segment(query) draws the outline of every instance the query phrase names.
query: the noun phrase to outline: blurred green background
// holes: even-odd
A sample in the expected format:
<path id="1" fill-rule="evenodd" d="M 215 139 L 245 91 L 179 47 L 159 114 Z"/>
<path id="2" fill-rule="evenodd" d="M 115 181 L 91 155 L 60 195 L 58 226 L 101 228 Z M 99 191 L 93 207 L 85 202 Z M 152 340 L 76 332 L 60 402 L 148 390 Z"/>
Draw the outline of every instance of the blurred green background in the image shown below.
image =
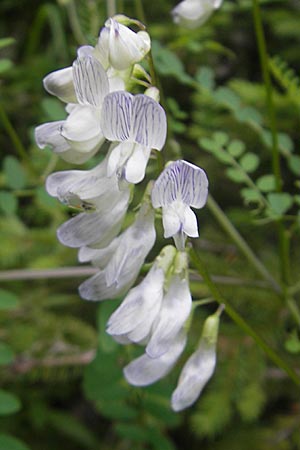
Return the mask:
<path id="1" fill-rule="evenodd" d="M 197 404 L 184 413 L 176 414 L 170 410 L 169 399 L 177 380 L 179 366 L 168 377 L 155 385 L 144 389 L 129 387 L 122 376 L 122 367 L 136 355 L 136 348 L 118 346 L 105 333 L 105 322 L 119 302 L 88 303 L 78 298 L 77 287 L 86 276 L 82 271 L 69 277 L 64 268 L 78 266 L 76 251 L 62 246 L 56 239 L 56 227 L 75 213 L 47 195 L 43 186 L 47 175 L 53 171 L 73 168 L 51 153 L 50 149 L 38 150 L 33 137 L 35 125 L 66 117 L 63 104 L 43 91 L 42 79 L 49 72 L 70 65 L 76 56 L 77 46 L 86 43 L 95 44 L 98 33 L 108 15 L 106 2 L 99 0 L 0 0 L 0 138 L 1 160 L 0 185 L 0 282 L 0 450 L 101 450 L 182 449 L 237 450 L 300 449 L 300 411 L 299 390 L 280 369 L 271 364 L 260 349 L 224 313 L 221 321 L 216 372 Z M 177 3 L 170 0 L 148 1 L 116 0 L 117 12 L 145 21 L 153 42 L 153 56 L 169 121 L 170 136 L 165 151 L 165 160 L 180 156 L 206 169 L 210 181 L 211 193 L 276 278 L 279 272 L 276 242 L 276 228 L 271 213 L 262 212 L 254 192 L 242 191 L 238 173 L 227 170 L 218 149 L 231 143 L 252 155 L 244 169 L 256 180 L 270 172 L 270 133 L 252 16 L 252 0 L 226 0 L 205 25 L 195 30 L 183 30 L 172 23 L 170 11 Z M 209 211 L 203 209 L 199 215 L 201 238 L 197 244 L 210 271 L 220 284 L 223 294 L 246 319 L 289 364 L 299 370 L 300 344 L 298 330 L 285 306 L 243 257 Z M 300 3 L 296 0 L 266 0 L 261 3 L 274 89 L 282 167 L 286 192 L 293 197 L 290 215 L 295 218 L 299 209 L 299 130 L 300 92 L 298 75 L 300 68 Z M 191 353 L 199 336 L 204 318 L 217 307 L 210 305 L 197 309 L 187 351 Z M 291 271 L 294 282 L 299 281 L 299 215 L 291 239 Z M 208 289 L 194 276 L 190 284 L 195 299 L 209 297 Z M 98 161 L 97 156 L 83 167 L 90 168 Z M 45 270 L 40 278 L 35 277 L 35 269 Z M 161 238 L 152 254 L 155 255 L 163 242 Z"/>

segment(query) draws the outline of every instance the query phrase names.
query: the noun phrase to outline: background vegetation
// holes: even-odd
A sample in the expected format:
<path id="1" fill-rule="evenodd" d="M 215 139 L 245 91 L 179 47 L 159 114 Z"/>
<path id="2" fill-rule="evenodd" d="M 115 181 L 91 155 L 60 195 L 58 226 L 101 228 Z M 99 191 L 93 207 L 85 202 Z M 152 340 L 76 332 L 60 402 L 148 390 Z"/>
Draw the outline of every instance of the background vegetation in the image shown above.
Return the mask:
<path id="1" fill-rule="evenodd" d="M 83 302 L 77 294 L 78 283 L 87 276 L 89 268 L 65 270 L 78 265 L 76 251 L 62 246 L 56 239 L 56 228 L 73 213 L 47 195 L 44 189 L 45 179 L 50 172 L 70 167 L 46 149 L 42 151 L 35 146 L 33 131 L 37 124 L 66 117 L 63 105 L 43 91 L 42 78 L 51 71 L 70 65 L 80 44 L 95 44 L 98 33 L 108 15 L 106 2 L 99 0 L 2 0 L 0 4 L 0 137 L 1 159 L 0 188 L 1 289 L 0 296 L 0 450 L 89 450 L 190 449 L 236 450 L 300 449 L 299 355 L 300 351 L 298 302 L 300 261 L 299 242 L 300 167 L 299 138 L 300 89 L 299 85 L 300 5 L 296 0 L 263 0 L 261 7 L 268 52 L 267 66 L 273 86 L 273 102 L 276 124 L 267 104 L 253 19 L 252 0 L 227 0 L 205 25 L 195 30 L 183 30 L 172 23 L 170 13 L 176 2 L 168 0 L 158 2 L 117 0 L 117 11 L 144 21 L 153 40 L 153 57 L 169 121 L 169 138 L 165 151 L 165 160 L 183 157 L 206 169 L 210 182 L 210 192 L 226 214 L 222 213 L 211 198 L 209 207 L 199 213 L 201 237 L 197 244 L 197 251 L 221 292 L 220 301 L 226 299 L 231 318 L 223 312 L 218 343 L 218 363 L 216 372 L 197 404 L 185 413 L 177 414 L 170 411 L 169 398 L 177 379 L 179 368 L 156 385 L 143 389 L 129 387 L 122 377 L 122 366 L 134 356 L 134 349 L 117 345 L 105 333 L 105 322 L 118 301 L 99 304 Z M 193 351 L 205 317 L 216 309 L 215 303 L 197 309 L 187 352 Z M 195 258 L 191 286 L 195 300 L 219 296 L 199 277 Z M 278 193 L 272 162 L 274 147 L 279 149 L 283 186 Z M 253 250 L 252 261 L 248 246 L 243 252 L 242 235 Z M 252 330 L 264 339 L 266 346 L 251 337 Z M 278 227 L 285 245 L 278 246 Z M 236 310 L 241 315 L 234 321 Z"/>

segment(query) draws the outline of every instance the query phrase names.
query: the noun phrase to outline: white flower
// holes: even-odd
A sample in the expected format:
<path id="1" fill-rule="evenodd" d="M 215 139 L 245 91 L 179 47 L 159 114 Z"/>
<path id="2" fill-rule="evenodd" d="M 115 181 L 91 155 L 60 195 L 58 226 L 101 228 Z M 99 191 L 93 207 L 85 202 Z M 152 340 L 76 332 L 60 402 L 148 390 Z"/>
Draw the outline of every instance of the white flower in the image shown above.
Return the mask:
<path id="1" fill-rule="evenodd" d="M 184 248 L 185 240 L 185 236 L 195 237 L 199 236 L 196 216 L 190 208 L 190 206 L 197 208 L 202 208 L 206 203 L 208 191 L 208 180 L 204 171 L 200 168 L 183 160 L 179 160 L 168 165 L 155 182 L 152 191 L 152 203 L 154 208 L 162 207 L 163 216 L 164 238 L 173 237 L 177 247 L 181 250 Z"/>
<path id="2" fill-rule="evenodd" d="M 146 353 L 131 362 L 124 369 L 124 375 L 129 384 L 137 386 L 146 386 L 155 382 L 167 375 L 175 364 L 185 347 L 186 343 L 186 335 L 182 329 L 172 342 L 172 344 L 167 351 L 161 356 L 157 358 L 151 358 Z"/>
<path id="3" fill-rule="evenodd" d="M 144 31 L 140 31 L 137 33 L 110 17 L 105 23 L 105 27 L 101 30 L 96 48 L 100 59 L 106 69 L 110 64 L 115 69 L 120 70 L 124 70 L 130 67 L 134 64 L 142 60 L 149 51 L 151 47 L 150 36 Z"/>
<path id="4" fill-rule="evenodd" d="M 89 50 L 86 49 L 79 52 L 79 56 L 73 64 L 73 68 L 64 69 L 53 74 L 48 75 L 44 82 L 47 89 L 50 93 L 54 93 L 65 99 L 69 99 L 72 85 L 78 102 L 77 104 L 69 104 L 66 109 L 69 114 L 68 118 L 63 121 L 46 123 L 37 127 L 35 131 L 35 137 L 38 147 L 43 148 L 48 145 L 66 161 L 80 164 L 86 161 L 97 152 L 105 140 L 101 129 L 100 122 L 101 109 L 104 98 L 109 93 L 109 82 L 105 71 L 99 61 L 89 54 Z M 72 84 L 69 79 L 71 75 L 72 73 Z"/>
<path id="5" fill-rule="evenodd" d="M 218 312 L 213 315 L 208 317 L 205 321 L 202 334 L 198 348 L 187 361 L 182 370 L 177 387 L 173 393 L 171 402 L 173 411 L 180 411 L 192 405 L 198 398 L 206 384 L 213 374 L 216 363 L 216 346 L 219 323 L 219 314 Z"/>
<path id="6" fill-rule="evenodd" d="M 219 8 L 223 0 L 183 0 L 173 9 L 171 13 L 173 17 L 174 22 L 185 27 L 190 28 L 195 28 L 201 25 L 206 22 L 211 15 L 215 9 Z"/>
<path id="7" fill-rule="evenodd" d="M 190 314 L 192 303 L 192 298 L 190 293 L 187 272 L 188 263 L 186 252 L 177 252 L 173 262 L 174 265 L 167 281 L 166 280 L 165 294 L 161 303 L 161 307 L 153 324 L 150 338 L 146 348 L 146 352 L 150 358 L 158 358 L 168 351 L 176 337 L 184 325 Z"/>
<path id="8" fill-rule="evenodd" d="M 73 170 L 57 172 L 50 175 L 46 181 L 46 190 L 51 196 L 56 197 L 63 203 L 90 211 L 91 210 L 97 210 L 104 213 L 114 207 L 124 196 L 129 198 L 129 185 L 124 183 L 122 192 L 119 189 L 118 182 L 116 177 L 107 178 L 106 173 L 108 161 L 104 160 L 94 168 L 90 170 Z"/>
<path id="9" fill-rule="evenodd" d="M 124 178 L 131 183 L 139 183 L 144 177 L 146 167 L 150 154 L 152 148 L 161 150 L 165 142 L 167 125 L 166 124 L 166 116 L 162 107 L 153 99 L 143 94 L 133 95 L 127 92 L 120 91 L 111 93 L 105 97 L 102 110 L 101 124 L 104 136 L 111 141 L 117 141 L 122 142 L 111 150 L 108 161 L 108 176 L 115 173 Z"/>
<path id="10" fill-rule="evenodd" d="M 154 244 L 155 240 L 154 213 L 150 205 L 144 203 L 141 208 L 134 223 L 123 232 L 118 238 L 118 243 L 116 250 L 113 248 L 113 252 L 109 252 L 112 256 L 104 269 L 80 285 L 79 291 L 82 298 L 89 300 L 102 300 L 116 297 L 120 295 L 130 288 L 136 279 L 148 253 Z M 93 256 L 97 258 L 97 253 Z M 113 242 L 109 245 L 114 246 Z"/>
<path id="11" fill-rule="evenodd" d="M 160 254 L 156 259 L 150 271 L 139 285 L 131 289 L 117 310 L 112 315 L 109 319 L 107 326 L 107 332 L 115 338 L 119 335 L 127 338 L 129 342 L 135 342 L 139 343 L 145 341 L 150 334 L 153 324 L 159 313 L 164 293 L 165 275 L 173 261 L 176 252 L 175 248 L 171 246 L 167 246 L 162 250 Z"/>

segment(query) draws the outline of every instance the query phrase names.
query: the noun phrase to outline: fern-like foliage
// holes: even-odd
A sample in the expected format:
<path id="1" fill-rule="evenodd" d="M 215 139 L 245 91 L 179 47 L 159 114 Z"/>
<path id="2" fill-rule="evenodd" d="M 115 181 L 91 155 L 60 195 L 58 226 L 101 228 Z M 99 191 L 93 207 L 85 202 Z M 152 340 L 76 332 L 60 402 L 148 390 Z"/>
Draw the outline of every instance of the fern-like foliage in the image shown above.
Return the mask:
<path id="1" fill-rule="evenodd" d="M 269 66 L 272 74 L 274 78 L 284 90 L 289 98 L 295 102 L 300 106 L 300 78 L 295 72 L 288 64 L 287 62 L 277 55 L 269 59 Z"/>

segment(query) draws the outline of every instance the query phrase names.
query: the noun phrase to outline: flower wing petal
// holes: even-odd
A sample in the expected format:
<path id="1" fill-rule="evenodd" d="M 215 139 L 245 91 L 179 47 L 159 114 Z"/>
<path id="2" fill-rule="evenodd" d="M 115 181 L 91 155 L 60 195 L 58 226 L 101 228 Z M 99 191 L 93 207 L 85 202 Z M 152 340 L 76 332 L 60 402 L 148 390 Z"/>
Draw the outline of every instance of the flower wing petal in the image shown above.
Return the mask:
<path id="1" fill-rule="evenodd" d="M 159 357 L 154 359 L 145 354 L 134 360 L 124 368 L 124 375 L 129 384 L 137 386 L 147 386 L 157 381 L 162 378 L 171 370 L 185 347 L 186 341 L 186 337 L 184 333 L 180 331 L 173 341 L 171 346 L 166 353 Z"/>
<path id="2" fill-rule="evenodd" d="M 73 81 L 73 71 L 71 66 L 66 68 L 62 69 L 52 72 L 46 76 L 43 80 L 43 84 L 46 91 L 55 96 L 56 96 L 66 103 L 74 103 L 77 101 Z"/>
<path id="3" fill-rule="evenodd" d="M 174 275 L 170 283 L 169 289 L 162 302 L 162 306 L 157 321 L 153 326 L 152 335 L 146 349 L 146 353 L 152 358 L 157 358 L 164 354 L 170 348 L 175 337 L 183 326 L 189 315 L 191 310 L 192 301 L 187 279 L 181 279 L 178 275 Z"/>

